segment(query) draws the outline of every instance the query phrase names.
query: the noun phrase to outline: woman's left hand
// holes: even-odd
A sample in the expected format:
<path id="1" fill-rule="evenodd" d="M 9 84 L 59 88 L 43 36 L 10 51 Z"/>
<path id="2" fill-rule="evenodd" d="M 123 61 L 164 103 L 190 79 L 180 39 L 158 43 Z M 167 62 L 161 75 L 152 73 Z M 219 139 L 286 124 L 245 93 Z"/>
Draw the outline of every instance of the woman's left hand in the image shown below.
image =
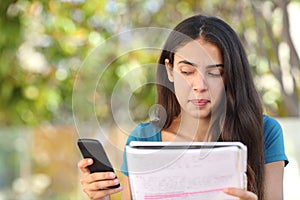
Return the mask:
<path id="1" fill-rule="evenodd" d="M 226 188 L 222 191 L 225 193 L 229 195 L 230 195 L 240 198 L 240 200 L 256 200 L 258 199 L 257 195 L 252 192 L 242 189 L 238 188 Z"/>

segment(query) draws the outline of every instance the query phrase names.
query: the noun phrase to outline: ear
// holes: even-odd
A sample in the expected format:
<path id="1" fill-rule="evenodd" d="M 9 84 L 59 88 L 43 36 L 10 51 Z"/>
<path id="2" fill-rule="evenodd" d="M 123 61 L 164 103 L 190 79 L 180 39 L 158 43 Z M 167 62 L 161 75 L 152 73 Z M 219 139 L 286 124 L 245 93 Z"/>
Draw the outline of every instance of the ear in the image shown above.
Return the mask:
<path id="1" fill-rule="evenodd" d="M 165 59 L 165 65 L 169 81 L 172 82 L 174 82 L 173 71 L 173 69 L 170 63 L 169 64 L 169 59 Z"/>

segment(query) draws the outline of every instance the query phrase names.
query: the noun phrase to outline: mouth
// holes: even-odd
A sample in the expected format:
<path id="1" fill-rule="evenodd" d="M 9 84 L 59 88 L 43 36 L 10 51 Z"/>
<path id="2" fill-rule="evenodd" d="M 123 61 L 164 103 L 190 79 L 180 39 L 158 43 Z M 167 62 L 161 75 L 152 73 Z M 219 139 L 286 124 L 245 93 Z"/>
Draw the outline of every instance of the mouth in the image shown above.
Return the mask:
<path id="1" fill-rule="evenodd" d="M 210 103 L 210 100 L 206 99 L 193 99 L 188 101 L 192 102 L 191 103 L 198 107 L 202 107 L 208 105 L 206 104 Z"/>

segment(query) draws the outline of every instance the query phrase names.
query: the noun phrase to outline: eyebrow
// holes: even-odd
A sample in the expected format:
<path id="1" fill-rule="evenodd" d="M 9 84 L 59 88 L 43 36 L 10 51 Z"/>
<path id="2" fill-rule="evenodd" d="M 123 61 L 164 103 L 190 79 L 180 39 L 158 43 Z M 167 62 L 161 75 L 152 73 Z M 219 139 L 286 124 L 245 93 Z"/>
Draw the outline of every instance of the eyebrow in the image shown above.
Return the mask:
<path id="1" fill-rule="evenodd" d="M 190 65 L 194 67 L 199 67 L 194 63 L 190 62 L 186 60 L 182 60 L 178 62 L 178 64 L 182 64 L 180 63 Z"/>
<path id="2" fill-rule="evenodd" d="M 181 63 L 193 66 L 194 67 L 198 67 L 198 65 L 189 61 L 185 60 L 182 60 L 178 62 L 178 64 L 182 64 Z M 209 68 L 222 67 L 224 68 L 224 64 L 214 64 L 206 66 L 206 68 Z"/>

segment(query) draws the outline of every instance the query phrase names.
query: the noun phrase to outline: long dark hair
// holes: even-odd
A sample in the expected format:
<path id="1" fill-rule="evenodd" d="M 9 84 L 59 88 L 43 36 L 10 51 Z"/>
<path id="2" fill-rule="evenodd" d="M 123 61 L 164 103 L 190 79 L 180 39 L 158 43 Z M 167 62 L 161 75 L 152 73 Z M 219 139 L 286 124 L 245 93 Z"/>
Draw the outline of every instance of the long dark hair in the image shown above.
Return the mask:
<path id="1" fill-rule="evenodd" d="M 225 88 L 224 101 L 226 105 L 222 105 L 225 109 L 222 116 L 217 117 L 211 124 L 210 130 L 218 130 L 219 134 L 215 140 L 220 141 L 240 141 L 248 147 L 248 166 L 247 170 L 248 182 L 248 189 L 257 194 L 259 199 L 263 199 L 264 154 L 263 137 L 263 122 L 262 107 L 259 96 L 254 84 L 251 71 L 245 51 L 236 33 L 229 25 L 219 18 L 200 15 L 196 15 L 184 20 L 176 26 L 167 39 L 162 51 L 158 62 L 157 77 L 157 82 L 158 104 L 162 106 L 165 110 L 165 119 L 157 122 L 156 125 L 164 129 L 170 126 L 174 118 L 180 114 L 181 109 L 174 93 L 174 84 L 168 80 L 165 64 L 165 59 L 169 59 L 170 64 L 173 65 L 174 53 L 180 47 L 190 41 L 199 38 L 212 43 L 218 46 L 222 54 L 224 67 L 223 75 Z"/>

